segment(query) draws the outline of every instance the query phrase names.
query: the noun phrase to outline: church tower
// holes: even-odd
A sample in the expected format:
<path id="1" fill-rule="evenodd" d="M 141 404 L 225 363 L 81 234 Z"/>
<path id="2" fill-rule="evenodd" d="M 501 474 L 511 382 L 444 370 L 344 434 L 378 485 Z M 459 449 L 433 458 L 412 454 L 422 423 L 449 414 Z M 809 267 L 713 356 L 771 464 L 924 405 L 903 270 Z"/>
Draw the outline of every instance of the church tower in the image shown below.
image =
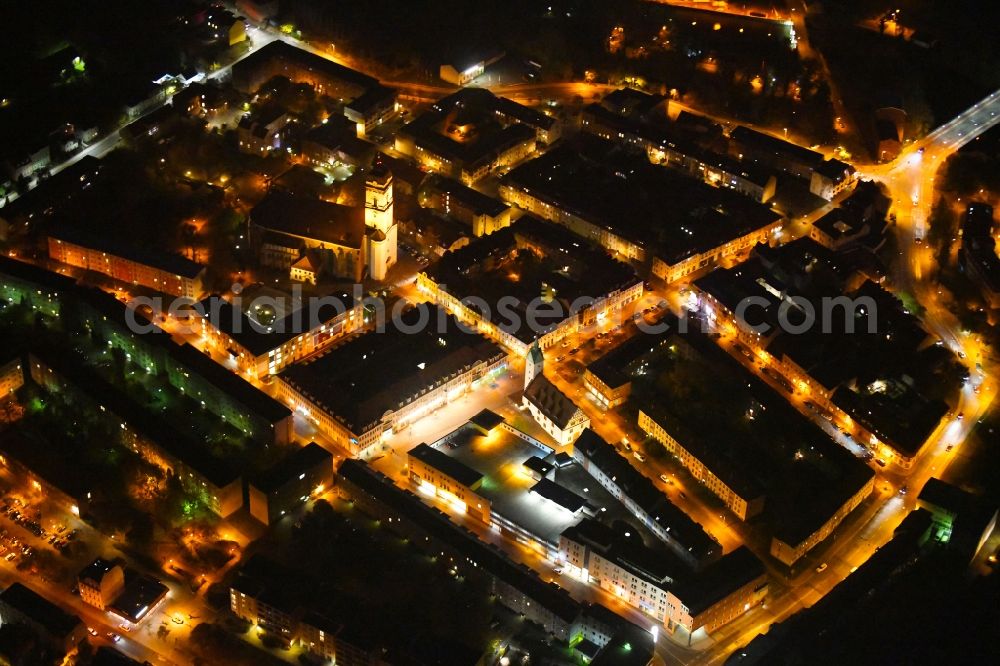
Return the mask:
<path id="1" fill-rule="evenodd" d="M 525 362 L 524 387 L 526 389 L 536 377 L 543 375 L 543 366 L 544 360 L 543 353 L 536 340 L 530 348 L 526 356 Z"/>
<path id="2" fill-rule="evenodd" d="M 384 281 L 390 267 L 397 262 L 397 226 L 394 219 L 393 200 L 393 177 L 378 155 L 366 179 L 365 196 L 366 255 L 369 273 L 372 279 Z"/>

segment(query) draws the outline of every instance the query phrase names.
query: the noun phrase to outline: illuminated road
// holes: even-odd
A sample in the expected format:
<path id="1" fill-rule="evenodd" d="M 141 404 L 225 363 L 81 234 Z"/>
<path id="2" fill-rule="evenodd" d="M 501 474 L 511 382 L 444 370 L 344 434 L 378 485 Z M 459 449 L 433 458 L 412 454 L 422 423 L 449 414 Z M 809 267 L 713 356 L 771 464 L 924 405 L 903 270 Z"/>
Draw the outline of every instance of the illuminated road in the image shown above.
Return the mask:
<path id="1" fill-rule="evenodd" d="M 714 645 L 689 663 L 699 664 L 721 663 L 736 649 L 768 630 L 770 625 L 817 601 L 889 539 L 905 514 L 914 508 L 917 495 L 927 480 L 943 473 L 982 414 L 990 407 L 997 389 L 994 370 L 989 353 L 974 336 L 963 335 L 955 318 L 939 300 L 937 288 L 931 281 L 932 252 L 916 240 L 926 235 L 923 226 L 933 204 L 934 180 L 937 169 L 956 150 L 1000 122 L 1000 95 L 997 91 L 908 148 L 897 160 L 888 164 L 861 168 L 861 177 L 880 181 L 887 186 L 892 197 L 901 256 L 891 278 L 894 291 L 910 291 L 926 309 L 922 319 L 925 326 L 955 352 L 963 355 L 973 374 L 973 380 L 961 390 L 955 414 L 963 413 L 965 418 L 950 417 L 933 437 L 907 475 L 895 470 L 878 473 L 874 497 L 861 506 L 860 515 L 852 515 L 829 540 L 804 559 L 809 560 L 802 573 L 788 581 L 790 587 L 772 583 L 772 593 L 765 608 L 755 609 L 713 634 Z M 829 565 L 823 573 L 816 573 L 812 565 L 821 560 Z M 904 483 L 909 492 L 904 495 L 899 492 Z M 982 364 L 982 373 L 975 371 L 976 363 Z"/>

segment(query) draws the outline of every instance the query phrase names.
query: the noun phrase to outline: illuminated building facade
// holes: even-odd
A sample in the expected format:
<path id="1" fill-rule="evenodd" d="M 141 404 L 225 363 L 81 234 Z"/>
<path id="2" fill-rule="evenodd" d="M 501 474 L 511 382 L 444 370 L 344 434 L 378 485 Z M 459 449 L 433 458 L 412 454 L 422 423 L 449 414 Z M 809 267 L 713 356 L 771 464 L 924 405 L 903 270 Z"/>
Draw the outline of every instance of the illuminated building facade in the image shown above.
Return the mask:
<path id="1" fill-rule="evenodd" d="M 417 275 L 417 286 L 429 299 L 522 358 L 536 341 L 541 349 L 549 348 L 582 328 L 594 325 L 642 296 L 644 284 L 626 264 L 611 259 L 559 227 L 525 215 L 510 226 L 478 239 L 466 246 L 446 254 L 433 266 Z M 470 306 L 468 299 L 486 301 L 489 311 Z"/>
<path id="2" fill-rule="evenodd" d="M 427 310 L 416 308 L 402 314 L 397 322 L 387 323 L 385 332 L 365 334 L 306 362 L 288 367 L 279 377 L 276 389 L 278 398 L 307 418 L 337 445 L 355 455 L 367 455 L 373 452 L 382 439 L 438 408 L 464 396 L 506 368 L 507 353 L 478 334 L 463 332 L 442 310 L 432 307 Z"/>
<path id="3" fill-rule="evenodd" d="M 537 340 L 529 350 L 525 360 L 526 366 L 522 399 L 522 406 L 528 409 L 535 421 L 561 446 L 569 446 L 590 424 L 590 420 L 580 408 L 554 384 L 543 375 L 544 357 Z"/>
<path id="4" fill-rule="evenodd" d="M 761 203 L 766 203 L 774 197 L 776 186 L 776 179 L 773 173 L 752 163 L 744 163 L 726 155 L 703 148 L 692 140 L 662 124 L 651 124 L 621 115 L 604 104 L 595 104 L 584 107 L 581 118 L 581 127 L 586 131 L 611 141 L 637 147 L 644 151 L 652 163 L 669 167 L 701 180 L 710 185 L 730 189 Z"/>
<path id="5" fill-rule="evenodd" d="M 281 40 L 276 40 L 265 45 L 255 52 L 235 63 L 232 68 L 232 84 L 240 92 L 252 94 L 275 76 L 284 76 L 294 82 L 311 85 L 319 95 L 324 95 L 345 102 L 344 113 L 357 127 L 359 136 L 363 136 L 365 131 L 382 122 L 396 110 L 396 94 L 393 89 L 383 86 L 374 78 Z"/>
<path id="6" fill-rule="evenodd" d="M 479 88 L 465 88 L 436 102 L 429 110 L 401 128 L 395 139 L 395 150 L 412 158 L 428 169 L 470 185 L 496 172 L 509 168 L 533 154 L 541 135 L 552 141 L 558 136 L 558 123 L 550 117 Z"/>
<path id="7" fill-rule="evenodd" d="M 24 384 L 24 373 L 22 367 L 22 361 L 20 357 L 15 357 L 0 367 L 0 399 L 4 399 L 10 396 Z"/>
<path id="8" fill-rule="evenodd" d="M 759 514 L 763 509 L 765 497 L 759 487 L 753 487 L 748 491 L 740 489 L 740 485 L 732 480 L 729 484 L 721 478 L 709 467 L 682 446 L 652 417 L 640 408 L 638 419 L 638 424 L 641 430 L 663 445 L 672 454 L 677 457 L 680 462 L 695 478 L 699 480 L 729 508 L 742 521 Z"/>
<path id="9" fill-rule="evenodd" d="M 689 566 L 701 567 L 721 556 L 721 547 L 701 526 L 672 503 L 666 495 L 654 486 L 652 482 L 615 451 L 613 447 L 588 427 L 574 443 L 573 456 L 596 481 L 609 492 Z"/>
<path id="10" fill-rule="evenodd" d="M 490 502 L 476 492 L 483 480 L 483 475 L 468 466 L 427 444 L 420 444 L 406 453 L 410 479 L 417 485 L 418 490 L 434 494 L 448 501 L 453 508 L 460 513 L 468 513 L 488 524 L 491 520 L 490 509 Z"/>
<path id="11" fill-rule="evenodd" d="M 606 160 L 614 145 L 597 135 L 582 134 L 573 146 L 564 144 L 531 161 L 517 167 L 501 179 L 499 192 L 502 199 L 543 219 L 549 220 L 606 249 L 612 256 L 640 263 L 650 262 L 652 274 L 670 283 L 717 263 L 735 258 L 760 242 L 768 242 L 781 227 L 782 217 L 760 204 L 727 189 L 714 188 L 652 164 L 641 158 L 621 156 L 612 164 Z M 650 234 L 650 224 L 656 225 L 657 235 Z"/>
<path id="12" fill-rule="evenodd" d="M 301 307 L 269 325 L 262 324 L 236 308 L 228 301 L 218 296 L 212 296 L 200 302 L 201 334 L 213 341 L 216 348 L 227 353 L 239 372 L 255 379 L 277 374 L 289 365 L 326 348 L 347 335 L 362 328 L 364 324 L 363 307 L 345 292 L 328 297 L 329 303 L 322 303 L 323 299 L 306 299 Z"/>
<path id="13" fill-rule="evenodd" d="M 628 534 L 622 534 L 594 520 L 584 519 L 581 523 L 566 530 L 560 537 L 560 560 L 571 575 L 586 582 L 592 582 L 624 602 L 648 615 L 672 633 L 682 628 L 690 633 L 702 629 L 709 633 L 765 601 L 768 589 L 766 572 L 761 562 L 744 546 L 733 551 L 699 572 L 690 571 L 680 562 L 651 549 Z"/>
<path id="14" fill-rule="evenodd" d="M 62 229 L 51 233 L 48 237 L 48 251 L 51 259 L 72 266 L 101 273 L 123 282 L 146 287 L 168 294 L 195 299 L 203 293 L 202 282 L 207 267 L 180 256 L 167 253 L 155 254 L 142 251 L 102 239 L 88 238 L 79 232 Z"/>
<path id="15" fill-rule="evenodd" d="M 85 603 L 103 611 L 115 600 L 125 587 L 124 571 L 120 564 L 99 558 L 97 558 L 78 574 L 77 581 L 81 600 Z"/>
<path id="16" fill-rule="evenodd" d="M 433 177 L 425 190 L 430 194 L 428 206 L 460 221 L 471 227 L 473 236 L 478 237 L 491 234 L 511 224 L 511 209 L 500 201 L 468 187 L 453 179 L 442 177 Z"/>
<path id="17" fill-rule="evenodd" d="M 377 157 L 374 165 L 366 177 L 365 192 L 366 260 L 369 274 L 372 279 L 382 281 L 386 279 L 389 269 L 396 263 L 398 251 L 397 243 L 398 227 L 394 217 L 393 194 L 393 176 Z"/>

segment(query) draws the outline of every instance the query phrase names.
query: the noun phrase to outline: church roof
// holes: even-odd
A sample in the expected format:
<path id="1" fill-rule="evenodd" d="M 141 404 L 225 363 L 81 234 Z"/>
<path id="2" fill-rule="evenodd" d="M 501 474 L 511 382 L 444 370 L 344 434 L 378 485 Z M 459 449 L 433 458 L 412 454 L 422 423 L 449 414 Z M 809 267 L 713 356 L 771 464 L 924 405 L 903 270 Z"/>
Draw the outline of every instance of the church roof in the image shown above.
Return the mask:
<path id="1" fill-rule="evenodd" d="M 549 380 L 544 375 L 540 374 L 533 379 L 524 392 L 524 397 L 532 404 L 548 419 L 560 429 L 565 429 L 579 409 L 574 402 Z"/>

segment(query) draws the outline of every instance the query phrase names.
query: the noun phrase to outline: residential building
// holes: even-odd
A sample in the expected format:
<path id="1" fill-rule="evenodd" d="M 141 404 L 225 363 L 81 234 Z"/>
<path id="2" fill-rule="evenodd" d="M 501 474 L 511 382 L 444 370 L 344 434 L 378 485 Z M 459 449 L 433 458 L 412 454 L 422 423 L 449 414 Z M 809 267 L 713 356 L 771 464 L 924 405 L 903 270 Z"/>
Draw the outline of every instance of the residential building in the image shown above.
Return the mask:
<path id="1" fill-rule="evenodd" d="M 225 351 L 238 371 L 256 379 L 279 373 L 289 365 L 326 348 L 364 325 L 363 304 L 345 292 L 320 297 L 304 299 L 300 307 L 295 307 L 286 315 L 265 326 L 232 303 L 218 296 L 210 296 L 196 305 L 195 310 L 200 318 L 202 334 L 213 341 L 216 347 Z"/>
<path id="2" fill-rule="evenodd" d="M 539 158 L 519 166 L 502 178 L 499 191 L 502 199 L 537 216 L 566 227 L 574 233 L 606 249 L 613 256 L 651 266 L 651 274 L 670 283 L 717 264 L 741 256 L 759 242 L 768 242 L 781 225 L 781 215 L 732 191 L 713 188 L 620 151 L 616 152 L 612 144 L 596 135 L 580 135 L 576 147 L 563 143 Z M 705 206 L 706 201 L 716 202 L 713 207 Z M 655 236 L 648 230 L 657 228 Z"/>
<path id="3" fill-rule="evenodd" d="M 9 361 L 0 366 L 0 399 L 4 399 L 9 397 L 24 384 L 25 375 L 22 364 L 22 359 L 18 354 Z"/>
<path id="4" fill-rule="evenodd" d="M 735 156 L 740 160 L 759 164 L 763 166 L 792 176 L 812 182 L 813 173 L 824 161 L 824 156 L 820 153 L 797 145 L 789 141 L 743 126 L 737 126 L 730 134 L 730 154 Z M 822 177 L 820 185 L 827 180 Z M 831 163 L 830 167 L 836 166 Z"/>
<path id="5" fill-rule="evenodd" d="M 623 106 L 608 102 L 606 97 L 600 104 L 594 102 L 583 109 L 581 120 L 582 129 L 604 139 L 641 149 L 652 163 L 670 167 L 713 186 L 730 189 L 761 203 L 769 202 L 775 194 L 776 178 L 770 170 L 750 162 L 745 162 L 702 147 L 698 142 L 673 126 L 665 124 L 665 115 L 656 123 L 646 122 L 644 112 L 638 118 L 629 110 L 634 106 L 622 101 Z"/>
<path id="6" fill-rule="evenodd" d="M 369 88 L 363 93 L 346 104 L 344 108 L 344 116 L 356 126 L 356 137 L 364 137 L 373 129 L 391 118 L 399 108 L 396 89 L 380 85 L 376 85 Z"/>
<path id="7" fill-rule="evenodd" d="M 502 202 L 450 178 L 435 176 L 429 182 L 426 191 L 428 200 L 426 205 L 460 221 L 471 227 L 472 235 L 478 237 L 490 234 L 511 224 L 511 209 Z"/>
<path id="8" fill-rule="evenodd" d="M 648 615 L 673 634 L 680 628 L 692 633 L 700 630 L 708 634 L 765 601 L 768 589 L 767 576 L 762 563 L 743 545 L 699 572 L 691 572 L 677 559 L 648 547 L 642 541 L 586 517 L 579 524 L 568 529 L 560 536 L 560 555 L 564 567 L 573 576 L 586 582 L 593 582 L 611 594 Z"/>
<path id="9" fill-rule="evenodd" d="M 292 116 L 286 112 L 283 108 L 275 106 L 253 113 L 245 115 L 240 121 L 236 129 L 238 144 L 242 151 L 250 154 L 263 155 L 270 151 L 283 148 L 282 136 L 281 132 L 292 120 Z"/>
<path id="10" fill-rule="evenodd" d="M 75 290 L 76 281 L 70 277 L 55 273 L 15 259 L 0 255 L 0 298 L 11 304 L 24 304 L 51 317 L 59 317 L 62 304 L 68 294 Z"/>
<path id="11" fill-rule="evenodd" d="M 680 558 L 689 566 L 699 568 L 715 560 L 721 555 L 721 547 L 700 525 L 672 503 L 666 495 L 654 486 L 652 482 L 615 451 L 613 447 L 588 427 L 574 443 L 573 457 L 591 475 Z"/>
<path id="12" fill-rule="evenodd" d="M 810 180 L 810 192 L 828 201 L 832 200 L 856 183 L 856 173 L 854 167 L 836 159 L 827 159 L 814 168 Z"/>
<path id="13" fill-rule="evenodd" d="M 196 300 L 202 293 L 206 267 L 183 257 L 166 252 L 154 252 L 127 245 L 108 238 L 93 237 L 76 229 L 60 228 L 50 232 L 48 236 L 48 251 L 51 259 L 74 267 L 97 272 L 126 283 L 150 288 L 160 292 Z"/>
<path id="14" fill-rule="evenodd" d="M 434 265 L 418 274 L 417 287 L 433 301 L 442 306 L 464 323 L 472 326 L 522 358 L 536 341 L 542 349 L 549 348 L 577 330 L 594 325 L 642 296 L 643 284 L 629 265 L 614 260 L 562 228 L 525 215 L 512 225 L 480 238 L 457 250 L 447 253 Z"/>
<path id="15" fill-rule="evenodd" d="M 554 119 L 503 98 L 497 98 L 485 89 L 465 88 L 438 101 L 427 111 L 403 127 L 396 136 L 395 147 L 397 151 L 413 158 L 428 169 L 470 185 L 493 173 L 507 169 L 530 156 L 542 136 L 553 141 L 558 135 L 558 124 Z"/>
<path id="16" fill-rule="evenodd" d="M 77 577 L 77 582 L 81 600 L 90 605 L 101 610 L 105 610 L 114 602 L 124 589 L 125 585 L 124 571 L 121 565 L 115 562 L 97 558 L 81 571 Z"/>
<path id="17" fill-rule="evenodd" d="M 67 612 L 22 584 L 16 581 L 0 593 L 0 624 L 16 626 L 34 634 L 41 640 L 64 655 L 78 646 L 87 637 L 86 628 L 78 616 Z"/>
<path id="18" fill-rule="evenodd" d="M 344 113 L 357 127 L 359 136 L 386 119 L 396 110 L 395 91 L 380 84 L 377 79 L 281 40 L 275 40 L 235 63 L 232 68 L 232 80 L 234 88 L 245 93 L 255 93 L 264 84 L 276 76 L 283 76 L 295 82 L 311 85 L 317 93 L 345 102 Z"/>
<path id="19" fill-rule="evenodd" d="M 310 498 L 333 486 L 333 456 L 314 441 L 286 456 L 260 476 L 250 480 L 248 489 L 249 509 L 252 516 L 265 525 L 270 525 L 290 513 Z"/>

